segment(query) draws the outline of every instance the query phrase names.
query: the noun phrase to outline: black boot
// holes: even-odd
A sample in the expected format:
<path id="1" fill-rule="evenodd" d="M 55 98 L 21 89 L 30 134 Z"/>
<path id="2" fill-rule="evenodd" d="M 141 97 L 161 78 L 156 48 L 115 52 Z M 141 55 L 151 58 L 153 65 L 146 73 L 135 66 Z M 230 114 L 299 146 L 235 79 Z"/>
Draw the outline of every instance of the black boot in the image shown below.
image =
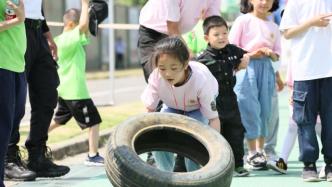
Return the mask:
<path id="1" fill-rule="evenodd" d="M 39 148 L 28 149 L 29 155 L 28 163 L 27 165 L 29 169 L 37 173 L 37 177 L 58 177 L 62 176 L 66 174 L 70 171 L 70 168 L 66 166 L 58 165 L 52 162 L 52 157 L 50 149 L 47 149 L 47 147 L 37 147 Z"/>
<path id="2" fill-rule="evenodd" d="M 23 181 L 31 181 L 35 180 L 36 176 L 36 173 L 27 169 L 25 165 L 22 162 L 19 150 L 20 149 L 16 146 L 8 148 L 8 150 L 5 161 L 5 178 L 6 180 Z"/>
<path id="3" fill-rule="evenodd" d="M 173 170 L 173 172 L 187 172 L 185 164 L 184 157 L 180 155 L 177 155 L 175 159 L 175 164 Z"/>

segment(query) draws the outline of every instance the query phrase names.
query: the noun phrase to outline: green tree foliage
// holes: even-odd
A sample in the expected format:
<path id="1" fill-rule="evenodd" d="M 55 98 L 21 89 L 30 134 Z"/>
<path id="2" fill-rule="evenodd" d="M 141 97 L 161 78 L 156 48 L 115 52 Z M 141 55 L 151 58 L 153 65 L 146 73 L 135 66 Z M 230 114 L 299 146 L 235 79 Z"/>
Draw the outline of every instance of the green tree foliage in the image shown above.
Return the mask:
<path id="1" fill-rule="evenodd" d="M 115 0 L 115 3 L 120 5 L 131 6 L 142 6 L 149 0 Z"/>

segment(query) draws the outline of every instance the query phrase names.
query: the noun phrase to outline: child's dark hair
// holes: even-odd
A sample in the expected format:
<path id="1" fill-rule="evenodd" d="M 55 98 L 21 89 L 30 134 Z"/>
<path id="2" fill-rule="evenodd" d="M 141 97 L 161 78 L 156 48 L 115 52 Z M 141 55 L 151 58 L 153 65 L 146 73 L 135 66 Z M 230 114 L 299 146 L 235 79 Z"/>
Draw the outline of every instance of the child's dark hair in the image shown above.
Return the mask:
<path id="1" fill-rule="evenodd" d="M 240 6 L 240 10 L 242 14 L 243 13 L 245 14 L 253 11 L 253 6 L 250 2 L 250 0 L 241 0 Z M 269 11 L 269 12 L 273 12 L 277 10 L 279 7 L 279 0 L 274 0 L 272 7 Z"/>
<path id="2" fill-rule="evenodd" d="M 183 64 L 189 60 L 189 52 L 186 45 L 185 44 L 180 37 L 175 36 L 173 37 L 168 37 L 161 40 L 157 43 L 154 49 L 153 61 L 153 65 L 156 67 L 157 67 L 160 55 L 165 54 L 169 55 L 179 60 Z"/>
<path id="3" fill-rule="evenodd" d="M 220 16 L 211 16 L 209 17 L 208 17 L 204 20 L 203 25 L 203 30 L 205 35 L 207 35 L 209 32 L 211 28 L 215 27 L 219 27 L 224 26 L 228 29 L 227 22 Z"/>

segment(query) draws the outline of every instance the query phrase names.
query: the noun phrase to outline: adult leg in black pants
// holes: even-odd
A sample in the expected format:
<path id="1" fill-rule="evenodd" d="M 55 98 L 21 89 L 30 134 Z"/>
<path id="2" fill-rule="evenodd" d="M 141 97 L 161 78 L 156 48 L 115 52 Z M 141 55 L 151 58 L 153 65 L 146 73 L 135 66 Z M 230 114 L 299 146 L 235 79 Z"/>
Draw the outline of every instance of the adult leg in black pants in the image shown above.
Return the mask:
<path id="1" fill-rule="evenodd" d="M 41 28 L 42 21 L 38 20 L 26 19 L 25 23 L 26 27 L 27 41 L 27 50 L 25 55 L 26 65 L 26 73 L 28 85 L 31 108 L 30 130 L 28 138 L 26 141 L 25 145 L 28 151 L 29 157 L 27 167 L 36 173 L 37 177 L 55 177 L 64 175 L 70 171 L 69 167 L 65 166 L 59 166 L 53 163 L 49 157 L 48 151 L 46 145 L 48 137 L 48 130 L 57 102 L 57 91 L 56 89 L 59 83 L 59 80 L 56 69 L 56 63 L 53 59 L 47 41 Z M 17 145 L 19 141 L 19 125 L 17 124 L 13 129 L 9 145 L 9 149 L 14 151 L 8 151 L 8 157 L 11 157 L 18 152 Z M 17 167 L 21 167 L 17 162 Z"/>

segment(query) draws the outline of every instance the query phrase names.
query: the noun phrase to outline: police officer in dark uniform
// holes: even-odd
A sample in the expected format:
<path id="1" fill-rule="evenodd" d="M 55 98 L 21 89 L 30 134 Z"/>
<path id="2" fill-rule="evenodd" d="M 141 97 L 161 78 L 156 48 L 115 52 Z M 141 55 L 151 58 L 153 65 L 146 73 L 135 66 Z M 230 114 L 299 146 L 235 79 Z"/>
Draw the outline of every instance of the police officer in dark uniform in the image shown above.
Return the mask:
<path id="1" fill-rule="evenodd" d="M 245 68 L 247 66 L 239 67 L 248 62 L 241 64 L 241 60 L 246 52 L 242 49 L 234 45 L 228 44 L 228 28 L 226 22 L 219 16 L 212 16 L 205 19 L 203 26 L 205 38 L 208 42 L 208 47 L 198 56 L 196 60 L 206 65 L 217 80 L 219 85 L 219 94 L 216 100 L 217 106 L 216 105 L 218 111 L 221 124 L 221 133 L 230 144 L 234 153 L 235 159 L 235 171 L 238 176 L 245 176 L 249 174 L 248 171 L 243 168 L 243 158 L 244 152 L 243 143 L 245 130 L 241 121 L 240 113 L 238 107 L 236 94 L 233 90 L 236 82 L 235 72 L 241 68 Z M 217 33 L 220 36 L 215 37 Z"/>

